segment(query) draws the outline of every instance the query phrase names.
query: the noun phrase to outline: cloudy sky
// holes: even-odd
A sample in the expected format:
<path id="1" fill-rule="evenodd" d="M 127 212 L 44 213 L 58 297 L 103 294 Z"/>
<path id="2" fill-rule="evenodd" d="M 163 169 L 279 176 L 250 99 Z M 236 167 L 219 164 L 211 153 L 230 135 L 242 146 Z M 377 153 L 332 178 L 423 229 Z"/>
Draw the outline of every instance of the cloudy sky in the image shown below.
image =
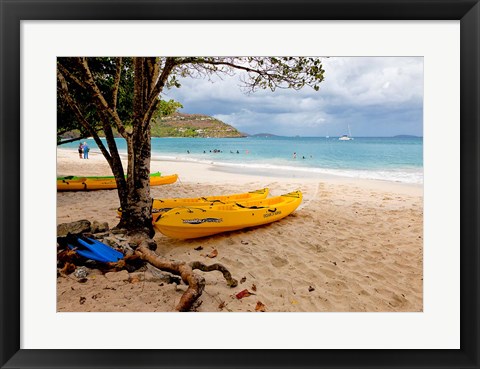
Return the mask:
<path id="1" fill-rule="evenodd" d="M 348 133 L 348 125 L 354 137 L 368 136 L 372 137 L 391 136 L 402 134 L 423 136 L 423 57 L 334 57 L 324 59 L 325 79 L 317 92 L 307 86 L 300 91 L 288 90 L 278 90 L 274 92 L 267 90 L 258 91 L 252 94 L 245 94 L 240 87 L 239 75 L 231 77 L 217 78 L 212 81 L 201 79 L 181 79 L 182 88 L 169 90 L 162 98 L 178 100 L 185 107 L 179 111 L 186 113 L 211 115 L 248 134 L 267 133 L 288 136 L 337 136 Z"/>

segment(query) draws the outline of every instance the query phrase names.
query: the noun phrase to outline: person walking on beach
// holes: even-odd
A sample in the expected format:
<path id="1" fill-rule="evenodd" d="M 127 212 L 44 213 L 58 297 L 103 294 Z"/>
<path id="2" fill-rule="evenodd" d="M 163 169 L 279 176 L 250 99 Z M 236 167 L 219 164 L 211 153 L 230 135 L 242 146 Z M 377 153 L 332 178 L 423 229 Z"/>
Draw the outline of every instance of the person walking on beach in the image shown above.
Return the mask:
<path id="1" fill-rule="evenodd" d="M 84 142 L 83 147 L 83 157 L 84 159 L 88 159 L 88 154 L 90 149 L 89 148 L 86 142 Z"/>
<path id="2" fill-rule="evenodd" d="M 83 151 L 83 147 L 82 143 L 79 143 L 78 150 L 80 160 L 81 159 L 84 157 L 82 157 Z"/>

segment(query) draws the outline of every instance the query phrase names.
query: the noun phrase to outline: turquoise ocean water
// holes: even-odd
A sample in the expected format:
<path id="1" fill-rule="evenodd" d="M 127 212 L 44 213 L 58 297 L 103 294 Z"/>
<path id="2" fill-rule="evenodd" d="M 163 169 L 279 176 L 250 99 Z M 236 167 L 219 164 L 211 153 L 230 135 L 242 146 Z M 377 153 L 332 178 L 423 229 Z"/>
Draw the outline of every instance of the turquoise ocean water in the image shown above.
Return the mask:
<path id="1" fill-rule="evenodd" d="M 383 138 L 369 138 L 357 137 L 350 141 L 341 141 L 336 137 L 248 137 L 244 138 L 152 138 L 152 160 L 179 160 L 208 163 L 218 166 L 221 170 L 262 173 L 263 172 L 274 173 L 281 176 L 319 176 L 327 174 L 358 178 L 372 179 L 422 184 L 423 180 L 423 139 L 414 137 Z M 126 145 L 124 139 L 116 139 L 120 153 L 126 154 Z M 99 151 L 93 139 L 86 139 L 92 151 Z M 78 142 L 60 146 L 60 148 L 76 149 Z M 297 158 L 292 158 L 295 151 Z"/>

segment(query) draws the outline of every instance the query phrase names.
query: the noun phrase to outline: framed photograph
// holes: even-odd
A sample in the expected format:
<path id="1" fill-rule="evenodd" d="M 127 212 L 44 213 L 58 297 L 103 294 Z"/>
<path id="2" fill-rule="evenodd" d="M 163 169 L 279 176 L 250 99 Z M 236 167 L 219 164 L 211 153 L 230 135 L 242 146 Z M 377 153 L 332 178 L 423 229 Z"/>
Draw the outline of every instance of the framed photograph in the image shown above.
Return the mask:
<path id="1" fill-rule="evenodd" d="M 253 2 L 169 1 L 13 2 L 2 0 L 1 76 L 1 243 L 1 367 L 249 367 L 425 367 L 478 368 L 478 267 L 478 163 L 480 6 L 477 1 L 271 1 Z M 110 230 L 119 220 L 123 228 L 154 232 L 155 251 L 147 236 L 136 244 L 121 230 Z M 127 164 L 133 143 L 140 142 L 149 159 L 136 152 L 135 167 Z M 152 214 L 153 222 L 135 222 L 144 211 Z M 150 182 L 145 200 L 139 189 L 144 179 Z M 73 227 L 82 226 L 83 237 L 72 238 Z M 138 127 L 147 127 L 144 133 L 127 127 L 134 120 Z M 113 185 L 122 191 L 91 191 Z M 143 93 L 137 75 L 145 76 Z M 188 261 L 182 267 L 169 259 Z"/>

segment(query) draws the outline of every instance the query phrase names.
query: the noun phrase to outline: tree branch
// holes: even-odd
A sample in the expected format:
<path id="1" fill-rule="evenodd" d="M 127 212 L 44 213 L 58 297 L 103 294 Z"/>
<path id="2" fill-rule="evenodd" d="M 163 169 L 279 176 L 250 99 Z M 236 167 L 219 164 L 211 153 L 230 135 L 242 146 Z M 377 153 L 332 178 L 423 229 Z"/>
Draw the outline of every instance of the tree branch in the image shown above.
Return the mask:
<path id="1" fill-rule="evenodd" d="M 267 75 L 268 73 L 259 69 L 256 69 L 232 63 L 233 62 L 220 61 L 208 60 L 208 59 L 203 61 L 197 60 L 194 59 L 196 58 L 188 58 L 186 59 L 186 63 L 191 64 L 202 64 L 226 66 L 236 69 L 259 74 L 262 75 Z M 192 61 L 187 61 L 190 59 Z"/>
<path id="2" fill-rule="evenodd" d="M 204 272 L 216 271 L 220 271 L 223 275 L 229 287 L 235 287 L 238 285 L 238 281 L 232 277 L 230 272 L 222 265 L 217 263 L 218 264 L 207 265 L 199 261 L 194 261 L 189 264 L 193 271 L 194 270 L 200 270 Z"/>
<path id="3" fill-rule="evenodd" d="M 86 85 L 81 81 L 66 68 L 61 64 L 62 63 L 57 62 L 57 67 L 61 70 L 62 74 L 66 76 L 73 81 L 80 87 L 84 89 L 86 89 Z"/>
<path id="4" fill-rule="evenodd" d="M 175 309 L 176 311 L 189 311 L 194 302 L 200 297 L 205 286 L 205 282 L 204 278 L 193 273 L 193 272 L 189 265 L 184 262 L 177 262 L 165 259 L 148 248 L 148 246 L 143 241 L 136 250 L 141 259 L 145 260 L 157 268 L 180 276 L 185 283 L 190 287 L 185 291 Z"/>
<path id="5" fill-rule="evenodd" d="M 143 58 L 135 57 L 134 60 L 134 81 L 133 102 L 133 106 L 134 114 L 133 119 L 135 123 L 134 128 L 135 130 L 135 124 L 142 125 L 142 121 L 141 120 L 144 113 L 145 102 L 144 87 L 145 81 L 146 79 L 144 67 Z"/>
<path id="6" fill-rule="evenodd" d="M 87 138 L 89 136 L 79 136 L 79 137 L 67 139 L 63 140 L 59 142 L 57 142 L 57 146 L 58 146 L 69 143 L 80 140 Z"/>
<path id="7" fill-rule="evenodd" d="M 151 117 L 151 112 L 155 107 L 157 103 L 158 97 L 162 91 L 170 74 L 175 66 L 177 65 L 174 57 L 167 57 L 165 63 L 163 70 L 155 84 L 155 86 L 152 90 L 151 94 L 148 97 L 147 107 L 144 111 L 143 122 L 144 127 L 149 122 L 148 118 Z"/>
<path id="8" fill-rule="evenodd" d="M 90 90 L 90 92 L 94 98 L 94 100 L 99 108 L 107 112 L 117 127 L 118 132 L 125 138 L 129 135 L 119 116 L 117 112 L 112 110 L 109 106 L 106 100 L 98 87 L 95 82 L 92 74 L 88 65 L 87 59 L 84 57 L 79 57 L 78 61 L 83 71 L 86 78 L 86 83 Z"/>
<path id="9" fill-rule="evenodd" d="M 323 79 L 323 70 L 319 58 L 290 57 L 282 58 L 273 58 L 251 57 L 239 58 L 231 57 L 223 58 L 209 57 L 205 58 L 197 57 L 188 57 L 176 60 L 177 65 L 191 65 L 182 72 L 193 77 L 192 69 L 200 75 L 205 75 L 225 73 L 227 74 L 232 73 L 234 69 L 246 72 L 249 78 L 241 80 L 249 90 L 254 91 L 259 88 L 268 88 L 273 91 L 277 88 L 286 89 L 290 88 L 298 90 L 307 85 L 318 91 L 318 85 Z"/>
<path id="10" fill-rule="evenodd" d="M 68 90 L 68 85 L 62 73 L 57 68 L 57 77 L 60 83 L 62 93 L 65 99 L 70 107 L 73 111 L 81 125 L 91 134 L 102 153 L 105 157 L 110 166 L 112 165 L 112 159 L 109 153 L 106 149 L 99 137 L 96 131 L 88 122 L 84 117 L 75 101 L 73 99 Z"/>
<path id="11" fill-rule="evenodd" d="M 120 83 L 123 61 L 122 57 L 119 57 L 118 60 L 116 67 L 116 71 L 113 89 L 112 94 L 112 110 L 116 113 L 118 92 Z"/>
<path id="12" fill-rule="evenodd" d="M 155 57 L 155 62 L 152 66 L 152 79 L 151 79 L 154 83 L 150 86 L 151 88 L 149 92 L 149 96 L 152 94 L 155 83 L 157 81 L 160 74 L 160 70 L 161 58 L 157 57 L 156 59 Z"/>
<path id="13" fill-rule="evenodd" d="M 189 311 L 194 303 L 201 295 L 205 286 L 205 280 L 203 277 L 196 275 L 192 270 L 197 269 L 207 272 L 216 270 L 221 272 L 226 280 L 229 287 L 233 287 L 237 286 L 237 281 L 231 277 L 230 273 L 225 267 L 220 264 L 216 264 L 208 266 L 200 262 L 192 262 L 188 264 L 184 262 L 179 262 L 165 259 L 153 251 L 149 249 L 147 241 L 142 241 L 136 250 L 137 255 L 142 259 L 148 262 L 159 269 L 169 272 L 176 275 L 180 275 L 183 281 L 189 286 L 182 296 L 175 309 L 178 311 Z"/>

